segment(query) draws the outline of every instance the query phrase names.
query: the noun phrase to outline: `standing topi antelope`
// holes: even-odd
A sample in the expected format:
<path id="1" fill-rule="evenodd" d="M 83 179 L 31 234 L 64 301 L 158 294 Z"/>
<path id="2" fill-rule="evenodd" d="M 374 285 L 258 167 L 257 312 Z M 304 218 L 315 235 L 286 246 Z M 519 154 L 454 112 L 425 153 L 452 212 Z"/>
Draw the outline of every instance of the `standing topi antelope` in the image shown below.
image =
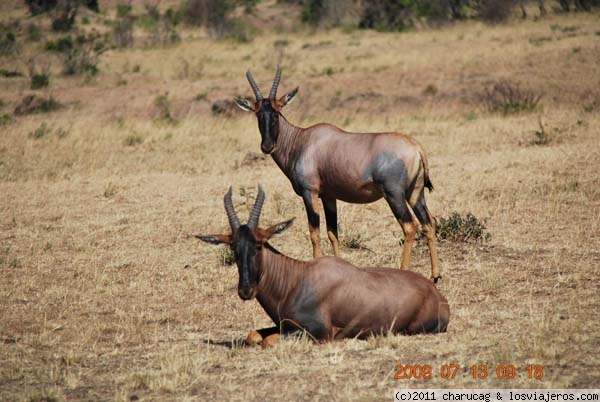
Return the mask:
<path id="1" fill-rule="evenodd" d="M 258 194 L 247 224 L 241 225 L 232 203 L 231 186 L 223 199 L 232 234 L 195 236 L 204 241 L 213 244 L 229 244 L 234 253 L 239 275 L 238 294 L 242 300 L 249 300 L 255 297 L 276 326 L 251 332 L 247 339 L 248 344 L 262 343 L 265 347 L 276 343 L 280 334 L 288 335 L 300 331 L 306 331 L 314 340 L 321 341 L 366 336 L 390 332 L 406 334 L 437 333 L 446 331 L 450 315 L 448 303 L 433 284 L 420 274 L 408 271 L 386 268 L 372 268 L 360 269 L 337 257 L 321 257 L 305 262 L 292 259 L 282 254 L 267 242 L 271 237 L 284 231 L 290 226 L 293 220 L 285 221 L 262 230 L 258 225 L 265 194 L 260 184 Z"/>
<path id="2" fill-rule="evenodd" d="M 384 197 L 402 228 L 405 240 L 401 263 L 401 269 L 409 269 L 411 252 L 418 226 L 411 213 L 411 209 L 422 226 L 428 242 L 432 271 L 432 278 L 436 283 L 440 276 L 435 230 L 435 221 L 426 206 L 424 188 L 434 189 L 429 177 L 428 163 L 424 150 L 414 138 L 396 132 L 376 133 L 349 133 L 333 125 L 322 123 L 306 128 L 297 127 L 287 121 L 280 111 L 297 96 L 298 87 L 276 100 L 277 91 L 281 78 L 281 69 L 278 65 L 274 81 L 268 98 L 264 98 L 250 71 L 246 75 L 257 100 L 253 103 L 243 98 L 237 98 L 236 103 L 241 109 L 256 113 L 262 139 L 261 146 L 262 153 L 269 154 L 291 182 L 294 190 L 303 199 L 307 214 L 314 258 L 320 256 L 319 239 L 320 218 L 316 210 L 318 197 L 323 202 L 328 235 L 335 255 L 339 256 L 336 199 L 351 203 L 370 203 Z"/>

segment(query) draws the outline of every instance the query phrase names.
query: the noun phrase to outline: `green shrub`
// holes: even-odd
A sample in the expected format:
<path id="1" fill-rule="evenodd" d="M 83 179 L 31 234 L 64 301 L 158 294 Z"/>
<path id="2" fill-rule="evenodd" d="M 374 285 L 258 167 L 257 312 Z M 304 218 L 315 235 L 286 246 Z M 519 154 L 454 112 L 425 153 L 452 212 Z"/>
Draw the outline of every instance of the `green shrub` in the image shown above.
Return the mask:
<path id="1" fill-rule="evenodd" d="M 456 242 L 483 241 L 487 241 L 491 240 L 491 234 L 486 231 L 486 227 L 484 223 L 470 213 L 463 216 L 456 212 L 454 212 L 448 217 L 441 217 L 437 223 L 436 232 L 438 239 Z"/>
<path id="2" fill-rule="evenodd" d="M 164 121 L 171 122 L 175 122 L 175 120 L 171 114 L 171 104 L 167 94 L 156 97 L 154 103 L 158 110 L 159 114 L 159 119 Z"/>
<path id="3" fill-rule="evenodd" d="M 47 99 L 43 100 L 38 109 L 39 114 L 40 113 L 45 113 L 55 111 L 63 107 L 63 105 L 59 102 L 52 96 L 49 96 Z"/>
<path id="4" fill-rule="evenodd" d="M 34 90 L 46 87 L 49 85 L 49 75 L 45 73 L 36 73 L 38 74 L 33 74 L 31 77 L 30 89 Z"/>
<path id="5" fill-rule="evenodd" d="M 124 18 L 128 17 L 131 13 L 132 9 L 132 5 L 129 3 L 123 2 L 121 2 L 117 4 L 117 17 L 120 18 Z"/>
<path id="6" fill-rule="evenodd" d="M 46 50 L 51 51 L 62 53 L 65 53 L 73 49 L 74 45 L 73 39 L 69 36 L 65 36 L 60 38 L 55 41 L 51 40 L 46 43 Z"/>
<path id="7" fill-rule="evenodd" d="M 4 32 L 0 29 L 0 56 L 10 56 L 18 53 L 20 48 L 18 43 L 16 39 L 16 35 L 12 31 Z"/>
<path id="8" fill-rule="evenodd" d="M 325 5 L 325 0 L 305 0 L 302 11 L 302 21 L 309 24 L 315 25 L 320 22 L 323 17 L 324 13 Z"/>
<path id="9" fill-rule="evenodd" d="M 0 113 L 0 127 L 5 126 L 11 124 L 14 120 L 13 116 L 7 113 Z"/>
<path id="10" fill-rule="evenodd" d="M 36 25 L 32 23 L 27 26 L 26 30 L 27 40 L 32 42 L 36 42 L 40 40 L 42 35 L 41 32 L 40 28 Z"/>
<path id="11" fill-rule="evenodd" d="M 12 70 L 0 69 L 0 76 L 7 77 L 7 78 L 18 77 L 22 76 L 24 75 L 20 72 L 15 70 Z"/>

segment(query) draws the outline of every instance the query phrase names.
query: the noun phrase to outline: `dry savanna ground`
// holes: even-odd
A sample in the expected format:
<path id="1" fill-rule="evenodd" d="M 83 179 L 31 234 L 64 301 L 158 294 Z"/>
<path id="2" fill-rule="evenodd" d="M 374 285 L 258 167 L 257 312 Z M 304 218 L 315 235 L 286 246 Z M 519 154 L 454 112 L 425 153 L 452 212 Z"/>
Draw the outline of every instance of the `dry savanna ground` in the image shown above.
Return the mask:
<path id="1" fill-rule="evenodd" d="M 137 46 L 104 52 L 96 76 L 61 76 L 58 61 L 46 55 L 40 42 L 25 44 L 18 55 L 0 59 L 2 69 L 22 69 L 27 57 L 49 62 L 50 88 L 30 92 L 28 77 L 0 77 L 2 112 L 8 114 L 26 94 L 51 95 L 65 106 L 54 112 L 14 117 L 0 128 L 0 401 L 111 400 L 263 401 L 268 400 L 390 400 L 393 388 L 526 388 L 597 387 L 600 376 L 599 278 L 600 254 L 600 14 L 572 13 L 490 27 L 474 22 L 402 33 L 352 31 L 263 33 L 250 42 L 214 41 L 191 29 L 182 32 L 182 43 L 168 47 Z M 486 224 L 491 240 L 473 242 L 444 241 L 439 245 L 443 276 L 438 288 L 449 300 L 452 314 L 448 333 L 432 336 L 388 336 L 318 345 L 305 339 L 287 340 L 268 350 L 242 348 L 239 343 L 251 329 L 271 324 L 256 301 L 242 302 L 236 294 L 237 270 L 224 264 L 225 249 L 200 243 L 191 235 L 227 231 L 222 197 L 230 184 L 234 186 L 234 203 L 243 217 L 260 181 L 268 193 L 261 221 L 266 224 L 297 216 L 296 225 L 272 243 L 285 254 L 301 259 L 310 259 L 311 250 L 303 204 L 272 160 L 259 155 L 259 134 L 254 116 L 240 112 L 213 116 L 211 103 L 251 93 L 244 75 L 247 66 L 267 89 L 278 61 L 285 68 L 280 92 L 300 86 L 299 98 L 284 113 L 290 121 L 303 126 L 326 120 L 352 131 L 398 130 L 416 137 L 428 151 L 435 190 L 427 198 L 436 217 L 470 213 Z M 398 266 L 402 233 L 384 201 L 368 205 L 339 205 L 343 257 L 359 266 Z M 481 98 L 485 88 L 504 78 L 544 96 L 535 110 L 506 114 L 488 111 Z M 435 374 L 431 380 L 394 380 L 394 368 L 397 364 L 432 365 Z M 412 270 L 429 276 L 429 258 L 424 240 L 413 251 Z M 496 365 L 515 364 L 519 376 L 510 380 L 496 378 Z M 472 379 L 470 365 L 487 363 L 491 375 L 485 379 Z M 462 366 L 454 379 L 441 379 L 439 371 L 444 363 Z M 527 364 L 543 364 L 543 379 L 527 379 Z M 332 253 L 323 233 L 323 249 Z"/>

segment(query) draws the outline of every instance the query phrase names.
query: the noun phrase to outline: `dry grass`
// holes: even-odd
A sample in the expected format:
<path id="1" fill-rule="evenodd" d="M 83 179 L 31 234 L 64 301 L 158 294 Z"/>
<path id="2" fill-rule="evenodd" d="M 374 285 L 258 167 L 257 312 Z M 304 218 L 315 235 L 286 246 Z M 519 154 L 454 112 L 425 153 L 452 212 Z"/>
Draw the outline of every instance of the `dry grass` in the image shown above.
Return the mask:
<path id="1" fill-rule="evenodd" d="M 470 23 L 431 31 L 390 34 L 368 32 L 283 35 L 265 34 L 252 43 L 212 42 L 196 32 L 186 32 L 182 43 L 174 48 L 114 50 L 102 55 L 99 74 L 90 79 L 53 76 L 50 92 L 67 107 L 53 113 L 24 116 L 0 128 L 0 400 L 38 400 L 44 396 L 65 400 L 212 400 L 389 400 L 393 387 L 514 388 L 596 387 L 600 373 L 598 328 L 600 245 L 600 150 L 598 146 L 599 113 L 583 106 L 600 98 L 595 62 L 598 58 L 597 14 L 577 14 L 491 27 Z M 391 336 L 318 345 L 305 340 L 286 341 L 269 351 L 240 349 L 239 342 L 250 330 L 270 323 L 256 302 L 243 303 L 236 295 L 236 269 L 223 265 L 222 249 L 199 244 L 191 234 L 226 230 L 221 196 L 232 183 L 236 208 L 244 212 L 246 196 L 260 180 L 268 192 L 262 222 L 276 222 L 296 215 L 299 222 L 274 244 L 286 254 L 307 260 L 311 252 L 302 204 L 272 160 L 246 159 L 248 152 L 258 152 L 259 137 L 253 116 L 211 117 L 211 101 L 251 93 L 243 74 L 249 65 L 263 86 L 271 79 L 276 61 L 284 64 L 282 91 L 301 85 L 300 96 L 285 115 L 301 126 L 327 120 L 353 130 L 400 130 L 416 136 L 429 152 L 435 191 L 428 196 L 430 208 L 436 216 L 471 213 L 484 220 L 493 240 L 482 244 L 441 243 L 443 278 L 439 287 L 451 304 L 452 316 L 448 333 L 437 336 Z M 367 205 L 339 205 L 342 237 L 360 235 L 363 248 L 343 250 L 343 256 L 359 266 L 397 265 L 401 231 L 384 202 Z M 486 84 L 505 78 L 527 83 L 528 88 L 545 92 L 541 111 L 507 116 L 489 113 L 476 101 Z M 393 380 L 396 364 L 430 364 L 437 371 L 442 364 L 460 363 L 461 375 L 453 380 Z M 515 364 L 521 371 L 518 380 L 472 380 L 469 365 Z M 27 78 L 0 78 L 5 112 L 20 99 L 29 85 Z M 413 253 L 413 270 L 429 275 L 428 248 L 420 242 Z M 175 123 L 162 122 L 154 100 L 167 92 Z M 544 377 L 540 382 L 525 378 L 526 364 L 544 364 Z M 532 145 L 540 114 L 550 141 L 544 145 Z M 579 26 L 573 36 L 551 26 Z M 7 69 L 19 68 L 19 60 L 4 60 Z M 43 137 L 28 135 L 46 123 Z M 437 91 L 422 93 L 431 84 Z M 324 250 L 331 250 L 323 234 Z"/>

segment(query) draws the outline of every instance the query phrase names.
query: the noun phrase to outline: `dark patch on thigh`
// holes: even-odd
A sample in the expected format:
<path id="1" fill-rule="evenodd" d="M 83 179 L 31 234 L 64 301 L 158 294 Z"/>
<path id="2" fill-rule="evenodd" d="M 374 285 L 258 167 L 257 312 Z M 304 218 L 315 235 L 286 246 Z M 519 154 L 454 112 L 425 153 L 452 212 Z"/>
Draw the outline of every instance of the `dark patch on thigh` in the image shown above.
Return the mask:
<path id="1" fill-rule="evenodd" d="M 400 192 L 404 193 L 408 185 L 408 172 L 403 160 L 396 155 L 387 151 L 385 151 L 375 156 L 368 166 L 363 174 L 363 178 L 372 180 L 382 185 L 386 191 L 395 192 Z"/>
<path id="2" fill-rule="evenodd" d="M 308 284 L 303 283 L 295 296 L 286 318 L 290 319 L 282 323 L 285 330 L 290 331 L 299 329 L 305 330 L 312 336 L 317 339 L 324 339 L 328 334 L 328 329 L 323 320 L 318 297 L 313 287 Z"/>
<path id="3" fill-rule="evenodd" d="M 407 205 L 406 196 L 409 184 L 408 172 L 403 160 L 393 153 L 385 151 L 379 154 L 372 160 L 363 174 L 363 178 L 373 181 L 380 185 L 385 195 L 385 198 L 393 212 L 397 220 L 404 222 L 412 222 L 413 219 Z"/>

